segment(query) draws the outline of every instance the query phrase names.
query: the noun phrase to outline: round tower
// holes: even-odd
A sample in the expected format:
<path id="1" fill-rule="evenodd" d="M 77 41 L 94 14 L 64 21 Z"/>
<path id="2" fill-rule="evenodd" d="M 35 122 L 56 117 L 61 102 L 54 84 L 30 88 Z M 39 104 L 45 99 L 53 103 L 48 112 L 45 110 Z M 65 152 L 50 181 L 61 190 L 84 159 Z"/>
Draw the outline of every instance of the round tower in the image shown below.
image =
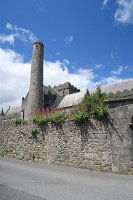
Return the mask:
<path id="1" fill-rule="evenodd" d="M 30 81 L 30 85 L 28 97 L 28 103 L 27 114 L 28 116 L 33 115 L 38 111 L 43 108 L 43 52 L 44 46 L 42 42 L 38 40 L 33 44 L 32 57 L 31 72 Z"/>

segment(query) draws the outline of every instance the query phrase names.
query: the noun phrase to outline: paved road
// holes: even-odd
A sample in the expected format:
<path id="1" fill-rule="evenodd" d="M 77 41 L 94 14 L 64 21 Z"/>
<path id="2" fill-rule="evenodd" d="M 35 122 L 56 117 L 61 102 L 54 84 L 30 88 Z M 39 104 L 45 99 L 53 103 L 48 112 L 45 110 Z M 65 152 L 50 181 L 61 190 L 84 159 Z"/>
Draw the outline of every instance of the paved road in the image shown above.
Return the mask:
<path id="1" fill-rule="evenodd" d="M 92 172 L 88 170 L 83 170 L 79 169 L 69 168 L 58 166 L 51 166 L 39 164 L 26 163 L 26 162 L 0 158 L 0 200 L 133 200 L 133 176 L 117 175 L 104 173 Z"/>

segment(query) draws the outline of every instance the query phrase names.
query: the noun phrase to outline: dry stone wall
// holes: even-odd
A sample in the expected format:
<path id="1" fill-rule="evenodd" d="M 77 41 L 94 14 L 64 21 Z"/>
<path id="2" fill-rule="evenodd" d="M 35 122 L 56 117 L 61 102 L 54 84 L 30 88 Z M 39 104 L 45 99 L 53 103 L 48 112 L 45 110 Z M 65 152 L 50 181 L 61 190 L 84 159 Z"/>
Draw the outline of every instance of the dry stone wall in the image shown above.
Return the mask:
<path id="1" fill-rule="evenodd" d="M 72 121 L 66 121 L 62 123 L 57 124 L 49 123 L 46 125 L 41 127 L 37 127 L 38 132 L 36 137 L 32 136 L 31 132 L 33 128 L 33 124 L 29 123 L 18 125 L 15 124 L 15 120 L 4 120 L 0 122 L 0 155 L 18 159 L 29 160 L 33 160 L 38 163 L 39 161 L 51 164 L 59 164 L 76 167 L 86 168 L 94 170 L 105 171 L 110 171 L 118 173 L 124 173 L 133 174 L 133 101 L 132 97 L 127 99 L 112 101 L 107 102 L 109 106 L 108 113 L 108 119 L 101 121 L 94 119 L 92 119 L 86 123 L 76 124 Z"/>
<path id="2" fill-rule="evenodd" d="M 0 125 L 0 155 L 18 159 L 31 160 L 35 159 L 35 162 L 42 161 L 49 164 L 60 164 L 64 165 L 84 168 L 88 168 L 93 170 L 106 171 L 112 171 L 112 161 L 110 141 L 110 135 L 106 123 L 94 120 L 89 121 L 86 123 L 80 124 L 76 124 L 72 121 L 68 121 L 58 124 L 49 123 L 41 128 L 39 126 L 37 137 L 33 137 L 31 133 L 32 128 L 32 124 L 16 125 L 14 120 L 2 121 Z"/>

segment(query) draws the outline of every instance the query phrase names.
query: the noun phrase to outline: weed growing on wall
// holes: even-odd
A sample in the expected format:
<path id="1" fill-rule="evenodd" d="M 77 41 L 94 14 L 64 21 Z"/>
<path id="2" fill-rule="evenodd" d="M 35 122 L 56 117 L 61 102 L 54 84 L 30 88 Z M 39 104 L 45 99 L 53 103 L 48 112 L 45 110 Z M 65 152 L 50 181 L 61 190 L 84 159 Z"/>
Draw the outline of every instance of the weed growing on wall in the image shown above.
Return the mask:
<path id="1" fill-rule="evenodd" d="M 49 123 L 49 117 L 46 115 L 38 115 L 33 118 L 33 122 L 34 124 L 43 125 L 47 123 L 48 121 Z"/>
<path id="2" fill-rule="evenodd" d="M 35 138 L 37 137 L 38 130 L 36 129 L 38 128 L 33 128 L 31 131 L 32 136 Z"/>
<path id="3" fill-rule="evenodd" d="M 84 121 L 91 117 L 96 117 L 101 119 L 102 118 L 107 116 L 108 108 L 107 103 L 106 105 L 105 100 L 109 99 L 113 99 L 117 98 L 117 96 L 110 94 L 112 95 L 108 95 L 105 93 L 103 93 L 100 86 L 98 86 L 95 93 L 91 94 L 87 94 L 83 99 L 80 105 L 76 108 L 72 114 L 72 119 L 77 122 Z"/>
<path id="4" fill-rule="evenodd" d="M 65 120 L 66 119 L 66 115 L 64 111 L 63 111 L 52 109 L 49 110 L 48 108 L 47 110 L 43 110 L 43 112 L 41 113 L 37 113 L 33 118 L 33 123 L 39 125 L 43 125 L 49 122 L 55 122 L 53 123 L 60 122 L 61 122 Z"/>
<path id="5" fill-rule="evenodd" d="M 22 123 L 22 119 L 18 118 L 16 118 L 16 122 L 15 120 L 16 125 L 20 125 Z"/>
<path id="6" fill-rule="evenodd" d="M 55 123 L 64 121 L 66 119 L 73 120 L 77 122 L 82 122 L 90 118 L 91 117 L 96 117 L 101 119 L 102 118 L 107 116 L 107 112 L 108 108 L 107 103 L 106 105 L 105 100 L 113 98 L 117 98 L 116 97 L 115 95 L 108 95 L 105 93 L 103 93 L 100 86 L 98 86 L 95 93 L 85 95 L 85 96 L 82 101 L 78 106 L 75 106 L 73 110 L 66 114 L 65 110 L 62 109 L 62 110 L 52 108 L 44 110 L 40 113 L 37 113 L 34 117 L 32 122 L 38 125 L 43 125 L 49 122 L 53 122 Z"/>
<path id="7" fill-rule="evenodd" d="M 82 120 L 82 122 L 88 119 L 89 118 L 89 114 L 86 108 L 83 104 L 78 105 L 80 106 L 76 106 L 76 107 L 72 113 L 71 118 L 72 119 L 77 122 L 81 122 Z"/>
<path id="8" fill-rule="evenodd" d="M 101 88 L 102 87 L 98 86 L 95 93 L 91 94 L 92 95 L 87 95 L 83 98 L 82 103 L 84 105 L 85 105 L 87 110 L 90 115 L 90 116 L 95 117 L 99 117 L 101 118 L 106 116 L 107 115 L 107 111 L 108 107 L 106 103 L 105 104 L 105 100 L 109 98 L 109 97 L 105 92 L 104 94 L 101 90 Z"/>
<path id="9" fill-rule="evenodd" d="M 60 112 L 57 111 L 51 115 L 50 121 L 56 123 L 56 122 L 60 122 L 65 121 L 66 117 L 66 116 L 65 112 L 58 111 Z"/>

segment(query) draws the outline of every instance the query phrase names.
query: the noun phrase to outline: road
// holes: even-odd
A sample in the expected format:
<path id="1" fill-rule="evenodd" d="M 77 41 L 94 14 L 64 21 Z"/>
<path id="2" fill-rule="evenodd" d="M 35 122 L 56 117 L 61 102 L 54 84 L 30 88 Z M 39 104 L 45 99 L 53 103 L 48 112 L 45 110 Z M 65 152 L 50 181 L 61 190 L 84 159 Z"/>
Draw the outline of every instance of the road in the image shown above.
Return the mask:
<path id="1" fill-rule="evenodd" d="M 133 176 L 125 175 L 117 175 L 109 173 L 92 172 L 88 170 L 70 168 L 59 166 L 53 166 L 49 165 L 39 164 L 32 163 L 3 158 L 0 158 L 0 200 L 133 200 Z"/>

